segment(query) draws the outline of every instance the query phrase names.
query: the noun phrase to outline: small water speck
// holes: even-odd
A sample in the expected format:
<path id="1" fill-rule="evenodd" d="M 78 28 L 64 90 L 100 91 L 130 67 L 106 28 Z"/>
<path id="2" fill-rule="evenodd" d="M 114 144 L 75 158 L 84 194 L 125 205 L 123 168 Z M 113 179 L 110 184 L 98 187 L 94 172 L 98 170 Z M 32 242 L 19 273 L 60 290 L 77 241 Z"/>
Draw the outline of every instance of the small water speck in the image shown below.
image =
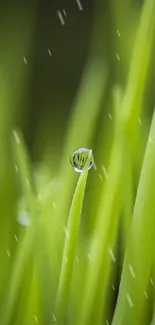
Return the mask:
<path id="1" fill-rule="evenodd" d="M 66 11 L 67 10 L 63 9 L 63 12 L 65 16 L 67 16 Z"/>
<path id="2" fill-rule="evenodd" d="M 114 198 L 112 194 L 111 197 L 112 202 Z"/>
<path id="3" fill-rule="evenodd" d="M 56 210 L 57 209 L 56 204 L 53 200 L 53 208 Z"/>
<path id="4" fill-rule="evenodd" d="M 65 25 L 65 21 L 62 15 L 61 10 L 60 12 L 58 9 L 57 14 L 61 23 L 61 25 Z"/>
<path id="5" fill-rule="evenodd" d="M 134 305 L 131 298 L 129 294 L 127 292 L 126 297 L 130 307 L 133 308 L 134 306 Z"/>
<path id="6" fill-rule="evenodd" d="M 15 165 L 15 168 L 16 172 L 19 172 L 17 165 Z"/>
<path id="7" fill-rule="evenodd" d="M 109 325 L 109 321 L 107 319 L 106 321 L 106 325 Z"/>
<path id="8" fill-rule="evenodd" d="M 108 250 L 113 262 L 115 263 L 116 261 L 116 259 L 113 252 L 111 248 L 109 246 Z"/>
<path id="9" fill-rule="evenodd" d="M 146 291 L 144 291 L 144 296 L 145 294 L 146 299 L 148 299 L 148 295 Z"/>
<path id="10" fill-rule="evenodd" d="M 53 57 L 52 56 L 52 54 L 49 48 L 48 50 L 49 56 Z"/>
<path id="11" fill-rule="evenodd" d="M 8 257 L 11 257 L 10 251 L 8 250 L 6 250 Z"/>
<path id="12" fill-rule="evenodd" d="M 68 262 L 67 258 L 68 257 L 64 256 L 64 259 L 66 263 Z"/>
<path id="13" fill-rule="evenodd" d="M 63 225 L 63 230 L 67 239 L 68 238 L 70 237 L 69 234 L 69 233 L 66 227 L 64 226 Z"/>
<path id="14" fill-rule="evenodd" d="M 105 169 L 104 165 L 101 165 L 102 170 L 107 181 L 109 178 L 106 168 Z"/>
<path id="15" fill-rule="evenodd" d="M 87 258 L 90 262 L 92 260 L 92 256 L 91 253 L 89 253 L 87 254 Z"/>
<path id="16" fill-rule="evenodd" d="M 16 234 L 14 234 L 15 241 L 18 242 L 18 238 Z"/>
<path id="17" fill-rule="evenodd" d="M 27 188 L 28 187 L 30 187 L 30 183 L 28 179 L 26 179 Z"/>
<path id="18" fill-rule="evenodd" d="M 79 259 L 77 255 L 75 258 L 77 263 L 79 263 Z"/>
<path id="19" fill-rule="evenodd" d="M 38 319 L 36 315 L 33 315 L 33 317 L 36 323 L 37 321 L 38 323 Z"/>
<path id="20" fill-rule="evenodd" d="M 25 64 L 27 64 L 27 60 L 24 55 L 23 60 Z"/>
<path id="21" fill-rule="evenodd" d="M 116 290 L 114 285 L 112 285 L 113 292 L 114 291 Z"/>
<path id="22" fill-rule="evenodd" d="M 102 175 L 99 173 L 98 175 L 101 181 L 103 181 Z"/>
<path id="23" fill-rule="evenodd" d="M 138 121 L 141 126 L 142 124 L 142 122 L 140 118 L 138 118 Z"/>
<path id="24" fill-rule="evenodd" d="M 54 314 L 52 316 L 54 321 L 56 322 L 56 318 Z"/>
<path id="25" fill-rule="evenodd" d="M 149 135 L 149 142 L 153 144 L 154 143 L 155 143 L 151 137 Z"/>
<path id="26" fill-rule="evenodd" d="M 152 278 L 150 278 L 150 282 L 153 287 L 154 285 L 154 283 Z"/>
<path id="27" fill-rule="evenodd" d="M 132 277 L 135 278 L 136 276 L 133 268 L 131 264 L 128 265 L 130 266 L 128 266 Z"/>
<path id="28" fill-rule="evenodd" d="M 14 129 L 13 131 L 14 137 L 16 142 L 19 144 L 20 144 L 20 140 L 16 131 Z"/>
<path id="29" fill-rule="evenodd" d="M 120 55 L 119 57 L 118 53 L 115 54 L 118 61 L 120 61 Z"/>
<path id="30" fill-rule="evenodd" d="M 81 0 L 76 0 L 76 2 L 80 11 L 84 10 L 83 9 L 82 5 L 80 1 Z"/>
<path id="31" fill-rule="evenodd" d="M 117 28 L 117 33 L 118 37 L 122 36 L 120 34 L 120 32 Z"/>
<path id="32" fill-rule="evenodd" d="M 112 120 L 112 117 L 110 113 L 108 115 L 110 120 Z"/>

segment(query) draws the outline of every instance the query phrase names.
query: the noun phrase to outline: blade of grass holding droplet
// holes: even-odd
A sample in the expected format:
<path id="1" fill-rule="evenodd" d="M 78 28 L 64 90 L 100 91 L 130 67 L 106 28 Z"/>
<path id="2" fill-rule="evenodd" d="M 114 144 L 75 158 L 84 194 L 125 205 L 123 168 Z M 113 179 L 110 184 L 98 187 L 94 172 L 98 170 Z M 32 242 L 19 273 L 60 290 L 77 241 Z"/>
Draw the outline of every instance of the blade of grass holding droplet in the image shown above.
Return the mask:
<path id="1" fill-rule="evenodd" d="M 134 209 L 132 226 L 127 249 L 126 256 L 123 268 L 122 276 L 118 301 L 113 321 L 113 325 L 134 324 L 143 324 L 142 317 L 143 319 L 143 311 L 142 309 L 144 297 L 143 293 L 146 289 L 150 274 L 150 270 L 154 259 L 154 248 L 152 245 L 155 233 L 154 231 L 155 227 L 155 221 L 154 217 L 155 211 L 155 205 L 154 201 L 155 193 L 155 189 L 153 180 L 155 179 L 155 170 L 154 166 L 155 160 L 155 146 L 154 142 L 155 136 L 155 115 L 154 113 L 150 134 L 150 138 L 154 140 L 152 144 L 149 139 L 148 142 L 144 159 L 135 205 Z M 134 280 L 129 271 L 129 264 L 132 265 L 136 277 Z M 131 308 L 131 304 L 128 303 L 127 295 L 131 298 L 134 308 Z"/>
<path id="2" fill-rule="evenodd" d="M 102 265 L 104 265 L 104 255 L 108 247 L 109 239 L 109 233 L 111 233 L 111 237 L 114 239 L 116 235 L 118 216 L 120 205 L 120 200 L 122 181 L 122 171 L 125 165 L 125 153 L 128 148 L 130 154 L 134 141 L 134 137 L 137 129 L 139 112 L 140 112 L 142 98 L 150 54 L 154 30 L 154 18 L 155 4 L 154 0 L 149 0 L 144 3 L 141 18 L 134 49 L 128 81 L 125 94 L 121 106 L 121 115 L 120 134 L 119 134 L 112 151 L 111 165 L 109 169 L 110 178 L 102 197 L 101 200 L 97 223 L 94 236 L 92 238 L 91 250 L 92 254 L 92 260 L 88 267 L 84 293 L 81 300 L 80 308 L 81 313 L 78 321 L 78 325 L 85 325 L 88 323 L 91 316 L 91 310 L 97 289 L 101 276 Z M 113 195 L 113 200 L 112 205 L 110 202 L 111 195 Z"/>
<path id="3" fill-rule="evenodd" d="M 86 184 L 88 173 L 88 167 L 90 163 L 92 156 L 92 151 L 90 151 L 89 155 L 87 160 L 83 171 L 80 176 L 76 187 L 71 206 L 66 233 L 66 237 L 64 247 L 63 256 L 60 275 L 57 293 L 56 302 L 56 308 L 55 314 L 58 325 L 63 324 L 69 295 L 69 291 L 70 287 L 72 271 L 74 261 L 76 244 L 77 244 L 77 239 L 79 230 L 80 220 L 83 202 Z"/>
<path id="4" fill-rule="evenodd" d="M 11 319 L 13 311 L 13 308 L 16 302 L 18 295 L 18 293 L 23 276 L 25 267 L 31 250 L 33 234 L 34 234 L 34 228 L 30 226 L 29 227 L 26 232 L 26 233 L 18 244 L 18 247 L 12 271 L 10 280 L 4 301 L 3 302 L 3 306 L 1 306 L 0 315 L 0 322 L 4 325 L 8 325 Z M 29 212 L 31 216 L 31 221 L 36 212 L 36 208 L 34 198 L 34 192 L 32 188 L 32 181 L 30 175 L 30 170 L 28 161 L 28 157 L 26 152 L 22 137 L 17 131 L 14 131 L 14 136 L 15 140 L 14 149 L 16 159 L 18 162 L 19 175 L 20 175 L 22 191 L 26 198 L 27 206 Z"/>

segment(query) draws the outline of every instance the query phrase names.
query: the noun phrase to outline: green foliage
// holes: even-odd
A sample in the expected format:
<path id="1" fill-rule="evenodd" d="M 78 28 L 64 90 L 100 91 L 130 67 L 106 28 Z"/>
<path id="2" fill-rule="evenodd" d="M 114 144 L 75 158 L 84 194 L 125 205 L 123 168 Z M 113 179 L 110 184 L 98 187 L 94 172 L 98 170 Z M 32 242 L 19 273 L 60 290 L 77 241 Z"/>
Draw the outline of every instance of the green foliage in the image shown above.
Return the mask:
<path id="1" fill-rule="evenodd" d="M 15 97 L 11 86 L 11 77 L 6 69 L 2 85 L 0 112 L 0 144 L 1 148 L 0 177 L 1 240 L 0 245 L 1 260 L 0 277 L 0 325 L 27 325 L 36 323 L 40 325 L 56 324 L 61 325 L 99 325 L 103 324 L 122 325 L 155 325 L 155 262 L 154 258 L 155 214 L 155 167 L 155 114 L 150 122 L 151 91 L 147 86 L 147 81 L 154 83 L 154 77 L 151 70 L 154 50 L 155 0 L 145 0 L 142 6 L 122 0 L 117 1 L 111 0 L 106 7 L 112 22 L 108 27 L 111 38 L 110 54 L 104 47 L 107 43 L 103 20 L 104 5 L 100 1 L 96 8 L 90 49 L 80 85 L 72 109 L 61 153 L 54 164 L 54 155 L 50 154 L 51 164 L 47 155 L 42 154 L 38 165 L 35 165 L 21 131 L 16 130 L 16 124 L 24 131 L 24 123 L 20 123 L 20 111 L 24 113 L 25 107 L 20 108 L 23 102 L 25 86 L 29 78 L 21 66 L 21 60 L 15 68 L 10 56 L 2 55 L 1 60 L 8 64 L 19 85 L 19 94 Z M 71 153 L 79 147 L 92 148 L 97 169 L 88 170 L 91 157 L 91 151 L 79 178 L 69 162 Z M 24 53 L 29 53 L 31 47 L 34 16 L 28 14 L 23 23 L 25 32 L 24 43 L 21 31 L 16 38 L 16 54 L 21 54 L 19 44 L 23 44 Z M 40 148 L 40 134 L 35 140 L 35 146 Z M 18 21 L 16 27 L 12 30 L 11 37 L 18 31 Z M 46 124 L 43 123 L 42 131 L 46 131 Z M 4 34 L 4 41 L 7 36 L 7 27 Z M 55 138 L 50 139 L 52 144 Z M 25 14 L 21 10 L 21 16 Z"/>

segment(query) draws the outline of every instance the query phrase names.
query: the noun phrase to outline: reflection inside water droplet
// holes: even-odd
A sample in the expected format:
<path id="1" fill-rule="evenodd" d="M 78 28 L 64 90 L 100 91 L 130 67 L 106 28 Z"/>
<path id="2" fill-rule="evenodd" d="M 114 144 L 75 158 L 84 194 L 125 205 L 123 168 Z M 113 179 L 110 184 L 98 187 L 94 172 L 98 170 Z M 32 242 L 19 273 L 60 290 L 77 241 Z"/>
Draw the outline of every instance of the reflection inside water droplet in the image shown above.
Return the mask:
<path id="1" fill-rule="evenodd" d="M 80 172 L 80 174 L 83 170 L 89 156 L 92 150 L 90 149 L 85 148 L 82 148 L 75 150 L 72 155 L 70 159 L 70 162 L 72 166 L 76 172 Z M 92 168 L 92 166 L 96 167 L 95 166 L 93 158 L 93 156 L 91 153 L 91 158 L 90 163 L 88 169 L 88 170 Z"/>

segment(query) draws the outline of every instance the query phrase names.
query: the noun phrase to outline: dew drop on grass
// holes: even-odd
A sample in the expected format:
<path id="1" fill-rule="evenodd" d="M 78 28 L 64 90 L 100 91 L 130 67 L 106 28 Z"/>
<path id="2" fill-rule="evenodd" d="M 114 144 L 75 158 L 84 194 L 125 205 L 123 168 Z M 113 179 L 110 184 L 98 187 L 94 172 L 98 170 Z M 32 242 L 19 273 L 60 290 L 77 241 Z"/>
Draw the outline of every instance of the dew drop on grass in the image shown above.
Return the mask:
<path id="1" fill-rule="evenodd" d="M 82 148 L 75 150 L 72 155 L 70 159 L 70 162 L 75 171 L 81 173 L 83 170 L 89 155 L 92 150 L 90 149 L 85 148 Z M 90 163 L 88 169 L 89 170 L 93 167 L 95 168 L 94 160 L 93 159 L 93 154 L 91 157 Z"/>

